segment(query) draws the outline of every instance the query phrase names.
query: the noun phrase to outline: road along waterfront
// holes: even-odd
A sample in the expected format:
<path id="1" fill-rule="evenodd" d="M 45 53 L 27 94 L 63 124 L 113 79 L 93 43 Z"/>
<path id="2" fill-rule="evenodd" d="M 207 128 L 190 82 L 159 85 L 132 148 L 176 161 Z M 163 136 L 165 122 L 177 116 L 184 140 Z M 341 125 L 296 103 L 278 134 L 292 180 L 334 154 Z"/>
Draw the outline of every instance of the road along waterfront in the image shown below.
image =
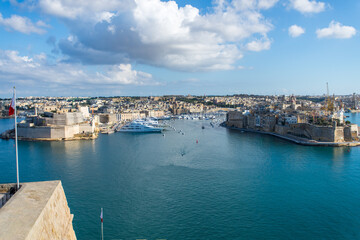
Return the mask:
<path id="1" fill-rule="evenodd" d="M 360 239 L 360 193 L 360 148 L 338 147 L 340 148 L 303 146 L 270 136 L 237 131 L 218 127 L 212 128 L 208 121 L 177 120 L 170 122 L 178 131 L 167 131 L 163 134 L 122 134 L 100 135 L 98 139 L 94 140 L 55 142 L 19 142 L 20 181 L 37 181 L 61 179 L 71 211 L 75 214 L 73 223 L 78 239 L 97 239 L 100 235 L 100 208 L 104 207 L 104 231 L 105 239 L 286 239 Z M 0 182 L 16 182 L 13 140 L 0 140 Z M 12 119 L 0 119 L 0 131 L 11 128 Z"/>

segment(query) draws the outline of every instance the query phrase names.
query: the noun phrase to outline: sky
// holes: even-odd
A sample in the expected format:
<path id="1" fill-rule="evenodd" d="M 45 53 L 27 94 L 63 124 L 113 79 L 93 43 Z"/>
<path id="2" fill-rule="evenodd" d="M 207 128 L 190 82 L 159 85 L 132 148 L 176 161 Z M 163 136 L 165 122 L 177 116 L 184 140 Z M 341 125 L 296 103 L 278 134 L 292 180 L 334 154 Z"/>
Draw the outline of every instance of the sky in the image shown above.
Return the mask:
<path id="1" fill-rule="evenodd" d="M 274 95 L 323 95 L 328 81 L 331 94 L 351 94 L 360 90 L 360 49 L 359 45 L 360 15 L 360 1 L 356 0 L 212 0 L 179 0 L 175 1 L 139 0 L 0 0 L 0 98 L 12 97 L 12 87 L 16 86 L 18 96 L 155 96 L 175 94 L 208 95 L 255 94 Z"/>

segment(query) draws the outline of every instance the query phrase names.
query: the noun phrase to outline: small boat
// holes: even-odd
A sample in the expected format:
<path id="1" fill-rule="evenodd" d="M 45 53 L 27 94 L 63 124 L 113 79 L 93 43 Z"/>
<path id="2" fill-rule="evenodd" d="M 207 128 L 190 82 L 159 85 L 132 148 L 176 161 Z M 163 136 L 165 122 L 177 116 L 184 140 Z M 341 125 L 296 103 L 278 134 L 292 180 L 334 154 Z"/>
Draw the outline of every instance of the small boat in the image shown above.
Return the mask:
<path id="1" fill-rule="evenodd" d="M 100 129 L 100 133 L 105 134 L 111 134 L 115 132 L 113 128 L 108 128 L 104 127 Z"/>

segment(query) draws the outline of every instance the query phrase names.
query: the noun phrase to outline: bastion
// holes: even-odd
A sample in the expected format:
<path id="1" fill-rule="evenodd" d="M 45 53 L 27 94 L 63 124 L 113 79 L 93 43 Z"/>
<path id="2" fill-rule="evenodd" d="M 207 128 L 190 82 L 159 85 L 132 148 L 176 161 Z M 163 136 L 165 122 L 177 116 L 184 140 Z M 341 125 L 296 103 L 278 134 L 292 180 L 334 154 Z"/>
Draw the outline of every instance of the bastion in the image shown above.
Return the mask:
<path id="1" fill-rule="evenodd" d="M 0 209 L 0 240 L 68 240 L 76 240 L 76 236 L 72 224 L 73 216 L 70 212 L 64 191 L 62 186 L 61 181 L 48 181 L 42 182 L 21 183 L 20 189 L 14 194 L 8 194 L 7 200 Z M 14 184 L 6 186 L 3 184 L 1 189 L 13 189 Z"/>

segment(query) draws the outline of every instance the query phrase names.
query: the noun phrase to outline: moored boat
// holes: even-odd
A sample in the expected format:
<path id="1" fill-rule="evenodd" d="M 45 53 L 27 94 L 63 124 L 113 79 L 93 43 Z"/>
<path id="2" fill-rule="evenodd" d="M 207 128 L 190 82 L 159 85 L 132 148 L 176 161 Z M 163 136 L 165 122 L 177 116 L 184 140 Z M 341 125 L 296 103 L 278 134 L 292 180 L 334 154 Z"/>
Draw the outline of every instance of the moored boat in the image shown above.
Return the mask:
<path id="1" fill-rule="evenodd" d="M 156 132 L 160 132 L 164 129 L 163 128 L 155 126 L 148 124 L 144 121 L 134 121 L 129 124 L 124 125 L 120 130 L 120 132 L 134 132 L 143 133 Z"/>

